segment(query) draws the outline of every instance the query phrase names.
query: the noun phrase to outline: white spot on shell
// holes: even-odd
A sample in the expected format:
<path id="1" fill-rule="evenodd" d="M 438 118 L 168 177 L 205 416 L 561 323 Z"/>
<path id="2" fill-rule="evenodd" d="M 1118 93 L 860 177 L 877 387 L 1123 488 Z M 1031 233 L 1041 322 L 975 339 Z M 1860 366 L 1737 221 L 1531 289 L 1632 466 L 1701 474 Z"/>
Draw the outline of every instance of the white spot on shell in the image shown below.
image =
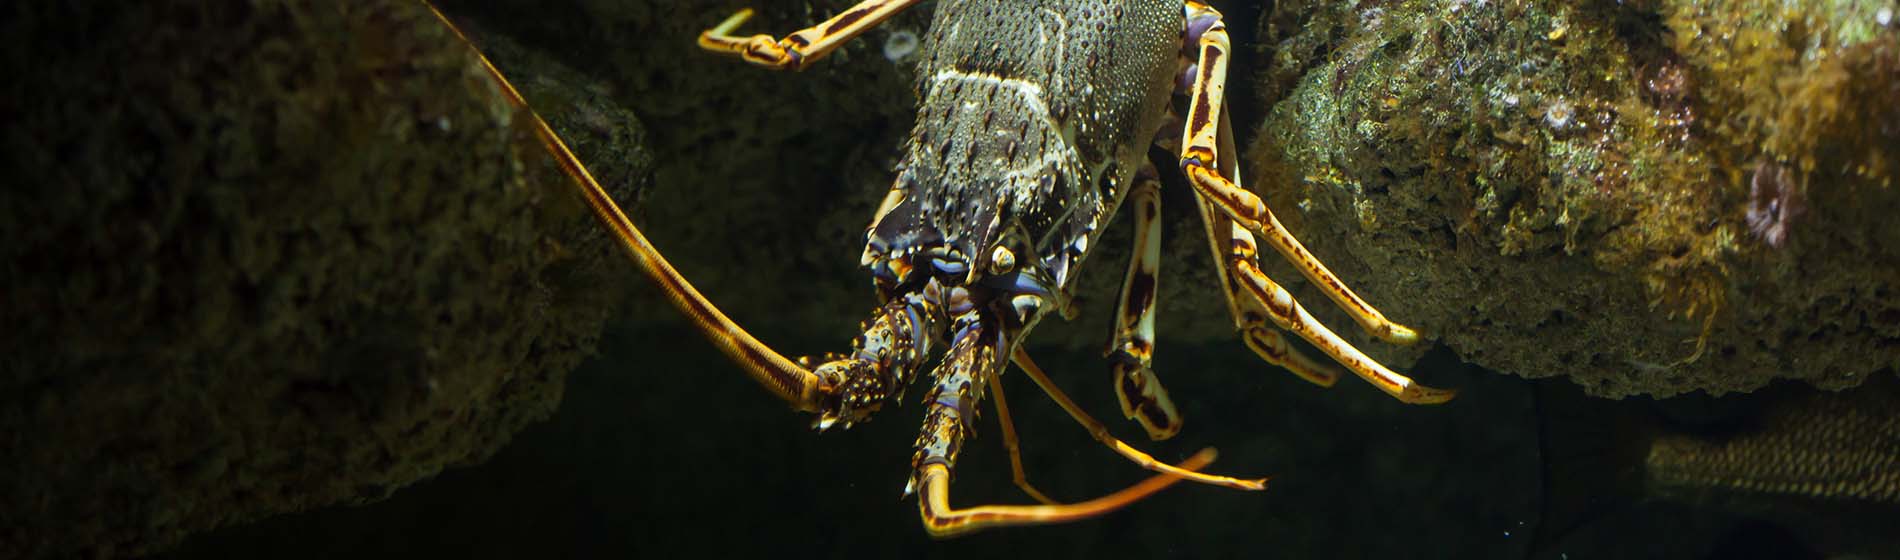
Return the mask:
<path id="1" fill-rule="evenodd" d="M 1891 24 L 1893 20 L 1893 7 L 1882 7 L 1875 13 L 1875 19 L 1878 24 L 1883 26 L 1887 26 Z"/>

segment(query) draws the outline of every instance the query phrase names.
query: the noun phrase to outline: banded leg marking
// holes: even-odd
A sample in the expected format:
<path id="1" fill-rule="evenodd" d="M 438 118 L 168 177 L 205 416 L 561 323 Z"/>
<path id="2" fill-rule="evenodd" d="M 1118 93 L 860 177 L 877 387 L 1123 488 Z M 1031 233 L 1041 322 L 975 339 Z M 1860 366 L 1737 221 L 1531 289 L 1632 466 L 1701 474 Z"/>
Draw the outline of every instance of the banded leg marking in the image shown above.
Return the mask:
<path id="1" fill-rule="evenodd" d="M 1217 267 L 1218 278 L 1237 329 L 1246 345 L 1267 363 L 1286 369 L 1307 382 L 1324 387 L 1333 387 L 1339 376 L 1337 368 L 1314 360 L 1289 345 L 1282 334 L 1270 325 L 1266 308 L 1250 293 L 1245 291 L 1237 281 L 1228 264 L 1232 256 L 1229 247 L 1243 243 L 1252 247 L 1253 237 L 1242 228 L 1235 227 L 1232 221 L 1209 203 L 1198 202 Z M 1225 237 L 1217 232 L 1227 232 Z"/>
<path id="2" fill-rule="evenodd" d="M 1135 240 L 1117 308 L 1115 329 L 1108 350 L 1117 398 L 1125 417 L 1136 420 L 1154 440 L 1166 440 L 1177 434 L 1182 426 L 1182 419 L 1166 390 L 1155 375 L 1151 363 L 1155 337 L 1154 328 L 1161 243 L 1159 181 L 1152 167 L 1145 164 L 1127 198 L 1134 212 Z"/>
<path id="3" fill-rule="evenodd" d="M 1236 327 L 1247 347 L 1266 362 L 1287 370 L 1304 380 L 1322 387 L 1332 387 L 1339 377 L 1338 368 L 1316 360 L 1288 344 L 1283 334 L 1269 323 L 1266 310 L 1257 298 L 1243 292 L 1226 265 L 1234 238 L 1241 239 L 1248 246 L 1253 246 L 1253 236 L 1244 229 L 1235 227 L 1231 219 L 1196 193 L 1196 206 L 1200 214 L 1220 285 Z M 1231 126 L 1222 126 L 1218 136 L 1222 157 L 1219 163 L 1221 171 L 1236 178 L 1240 177 Z"/>
<path id="4" fill-rule="evenodd" d="M 1162 462 L 1113 436 L 1104 425 L 1085 412 L 1048 377 L 1023 349 L 1019 348 L 1013 352 L 1012 360 L 1021 369 L 1079 424 L 1083 426 L 1096 440 L 1144 469 L 1179 477 L 1196 482 L 1244 490 L 1262 490 L 1267 479 L 1243 479 L 1195 472 L 1196 466 L 1172 465 Z"/>
<path id="5" fill-rule="evenodd" d="M 741 10 L 699 36 L 698 43 L 701 48 L 712 51 L 734 54 L 753 64 L 774 69 L 801 70 L 832 52 L 845 43 L 910 6 L 917 4 L 920 0 L 865 0 L 820 24 L 797 31 L 780 40 L 765 34 L 743 37 L 731 34 L 754 14 L 750 8 Z"/>
<path id="6" fill-rule="evenodd" d="M 1282 287 L 1273 281 L 1258 268 L 1251 240 L 1235 234 L 1227 265 L 1236 282 L 1263 305 L 1271 319 L 1281 328 L 1297 334 L 1343 365 L 1381 390 L 1403 402 L 1417 404 L 1436 404 L 1450 400 L 1456 392 L 1420 385 L 1405 376 L 1392 371 L 1342 339 L 1312 316 Z M 1232 226 L 1231 231 L 1246 234 L 1243 228 Z"/>
<path id="7" fill-rule="evenodd" d="M 1218 134 L 1225 122 L 1223 101 L 1229 50 L 1229 39 L 1219 12 L 1201 2 L 1187 1 L 1186 9 L 1188 26 L 1207 25 L 1196 46 L 1197 63 L 1182 142 L 1181 167 L 1204 201 L 1214 205 L 1244 228 L 1261 237 L 1373 336 L 1392 343 L 1409 344 L 1417 341 L 1416 331 L 1392 322 L 1356 294 L 1288 232 L 1259 197 L 1233 183 L 1217 169 L 1220 159 Z"/>

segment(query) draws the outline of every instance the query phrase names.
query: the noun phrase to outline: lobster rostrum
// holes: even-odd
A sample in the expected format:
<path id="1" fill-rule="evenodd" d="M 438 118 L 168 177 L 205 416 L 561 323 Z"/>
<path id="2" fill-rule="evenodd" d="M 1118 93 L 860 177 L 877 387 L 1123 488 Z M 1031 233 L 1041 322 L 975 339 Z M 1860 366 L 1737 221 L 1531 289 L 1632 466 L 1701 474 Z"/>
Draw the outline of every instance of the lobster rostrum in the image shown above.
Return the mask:
<path id="1" fill-rule="evenodd" d="M 1160 227 L 1159 174 L 1146 155 L 1156 139 L 1180 155 L 1175 162 L 1193 189 L 1233 318 L 1244 342 L 1264 359 L 1324 387 L 1338 379 L 1336 368 L 1291 349 L 1278 328 L 1302 337 L 1339 364 L 1404 402 L 1443 403 L 1453 393 L 1420 385 L 1364 355 L 1321 324 L 1257 267 L 1256 240 L 1266 240 L 1369 332 L 1389 342 L 1411 343 L 1417 335 L 1387 319 L 1350 290 L 1286 232 L 1261 199 L 1241 186 L 1222 101 L 1230 42 L 1218 11 L 1192 0 L 940 0 L 921 51 L 917 82 L 919 112 L 893 182 L 867 231 L 863 261 L 882 299 L 848 353 L 792 360 L 774 351 L 727 318 L 665 260 L 538 115 L 535 128 L 603 223 L 682 312 L 753 378 L 800 410 L 814 412 L 819 430 L 864 421 L 885 403 L 900 398 L 940 342 L 944 357 L 930 372 L 924 423 L 916 442 L 907 494 L 916 493 L 926 529 L 941 537 L 989 527 L 1068 521 L 1108 513 L 1184 479 L 1248 490 L 1263 489 L 1264 479 L 1241 479 L 1198 472 L 1215 457 L 1210 448 L 1177 465 L 1159 461 L 1114 437 L 1057 388 L 1020 347 L 1024 338 L 1048 312 L 1074 316 L 1071 294 L 1081 265 L 1120 206 L 1133 206 L 1136 245 L 1120 296 L 1108 360 L 1123 413 L 1159 440 L 1175 435 L 1183 422 L 1151 367 Z M 1026 483 L 998 377 L 1012 361 L 1103 444 L 1159 475 L 1113 494 L 1082 503 L 1057 504 Z M 853 38 L 920 0 L 866 0 L 826 21 L 782 38 L 732 35 L 751 13 L 743 10 L 700 36 L 699 46 L 775 69 L 802 70 Z M 951 472 L 986 390 L 994 393 L 1017 484 L 1043 505 L 954 507 L 947 498 Z M 487 66 L 510 100 L 527 107 L 498 70 Z M 1173 110 L 1176 91 L 1186 94 L 1185 113 Z"/>

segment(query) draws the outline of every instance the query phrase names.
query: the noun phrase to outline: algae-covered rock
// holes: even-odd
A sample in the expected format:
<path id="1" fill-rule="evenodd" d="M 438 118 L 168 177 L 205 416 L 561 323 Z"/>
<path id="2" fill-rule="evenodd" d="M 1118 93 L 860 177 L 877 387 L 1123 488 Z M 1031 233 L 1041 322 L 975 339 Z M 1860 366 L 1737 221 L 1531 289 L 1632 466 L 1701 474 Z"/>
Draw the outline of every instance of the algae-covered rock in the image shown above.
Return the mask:
<path id="1" fill-rule="evenodd" d="M 1895 364 L 1900 312 L 1889 304 L 1898 234 L 1876 218 L 1895 203 L 1889 164 L 1894 154 L 1893 23 L 1880 23 L 1877 3 L 1815 5 L 1464 2 L 1277 3 L 1263 14 L 1257 39 L 1242 18 L 1231 23 L 1242 60 L 1260 55 L 1256 93 L 1245 65 L 1235 66 L 1234 113 L 1266 117 L 1238 135 L 1253 142 L 1246 178 L 1326 263 L 1388 315 L 1486 367 L 1527 376 L 1570 376 L 1600 395 L 1747 390 L 1778 376 L 1839 388 Z M 914 7 L 803 72 L 773 72 L 698 49 L 692 37 L 750 3 L 595 2 L 553 6 L 520 0 L 448 3 L 444 8 L 541 49 L 609 85 L 605 92 L 654 127 L 655 179 L 634 218 L 700 289 L 742 324 L 791 355 L 840 349 L 874 301 L 857 259 L 873 206 L 885 190 L 913 109 L 911 64 L 883 48 L 928 23 L 930 5 Z M 1158 324 L 1158 364 L 1165 370 L 1169 344 L 1236 340 L 1183 189 L 1169 188 Z M 1117 220 L 1082 273 L 1080 325 L 1039 328 L 1031 345 L 1100 346 L 1126 254 L 1127 227 Z M 766 3 L 738 32 L 781 36 L 840 12 L 853 2 Z M 1297 293 L 1323 320 L 1401 370 L 1435 342 L 1404 349 L 1369 340 L 1314 290 Z M 652 304 L 629 317 L 638 323 L 678 325 L 669 308 Z M 1304 282 L 1269 254 L 1269 273 L 1295 287 Z M 812 345 L 816 333 L 829 333 L 837 343 Z"/>
<path id="2" fill-rule="evenodd" d="M 1532 377 L 1566 375 L 1600 396 L 1748 391 L 1776 378 L 1802 379 L 1823 387 L 1845 387 L 1900 366 L 1900 307 L 1893 298 L 1900 272 L 1900 230 L 1885 223 L 1900 201 L 1893 181 L 1900 148 L 1900 35 L 1879 13 L 1881 2 L 1700 2 L 1572 3 L 1465 0 L 1379 4 L 1280 3 L 1266 20 L 1262 39 L 1274 49 L 1261 94 L 1271 112 L 1251 153 L 1258 184 L 1301 237 L 1374 304 L 1487 368 Z M 1401 364 L 1386 346 L 1360 346 Z M 1342 316 L 1321 305 L 1319 316 L 1340 325 Z"/>
<path id="3" fill-rule="evenodd" d="M 159 2 L 15 2 L 0 21 L 11 46 L 0 55 L 10 77 L 0 88 L 8 187 L 0 192 L 0 318 L 0 518 L 0 558 L 115 556 L 150 552 L 193 532 L 287 511 L 374 500 L 450 466 L 483 461 L 527 423 L 546 417 L 560 400 L 565 374 L 591 351 L 617 292 L 596 289 L 632 278 L 587 212 L 469 52 L 418 2 Z M 624 155 L 635 138 L 619 138 L 623 176 L 642 180 L 644 160 Z M 621 113 L 590 116 L 611 131 L 629 126 Z"/>

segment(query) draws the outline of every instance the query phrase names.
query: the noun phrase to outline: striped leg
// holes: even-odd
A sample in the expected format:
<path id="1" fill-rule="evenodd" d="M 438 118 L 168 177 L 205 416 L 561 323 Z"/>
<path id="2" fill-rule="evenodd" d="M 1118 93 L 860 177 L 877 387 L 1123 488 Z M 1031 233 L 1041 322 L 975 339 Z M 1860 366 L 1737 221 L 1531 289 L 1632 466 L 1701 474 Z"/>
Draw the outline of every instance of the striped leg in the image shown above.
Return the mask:
<path id="1" fill-rule="evenodd" d="M 1268 313 L 1259 299 L 1246 292 L 1235 280 L 1228 265 L 1231 248 L 1236 242 L 1254 247 L 1254 237 L 1244 229 L 1235 228 L 1232 220 L 1197 194 L 1196 202 L 1216 267 L 1217 276 L 1237 330 L 1248 347 L 1268 363 L 1282 368 L 1309 382 L 1322 387 L 1332 387 L 1339 377 L 1338 368 L 1316 360 L 1288 344 L 1282 333 L 1268 321 Z M 1222 126 L 1218 138 L 1221 154 L 1229 154 L 1220 161 L 1221 172 L 1230 176 L 1239 177 L 1237 159 L 1230 126 Z"/>
<path id="2" fill-rule="evenodd" d="M 1409 328 L 1393 323 L 1353 292 L 1287 232 L 1260 198 L 1223 177 L 1219 170 L 1218 134 L 1223 122 L 1223 99 L 1229 48 L 1228 37 L 1218 11 L 1199 2 L 1187 1 L 1186 6 L 1189 30 L 1204 28 L 1196 40 L 1196 69 L 1182 143 L 1182 168 L 1202 200 L 1214 205 L 1244 228 L 1263 239 L 1348 313 L 1369 333 L 1389 342 L 1408 344 L 1416 341 L 1416 333 Z"/>
<path id="3" fill-rule="evenodd" d="M 1450 400 L 1456 392 L 1420 385 L 1404 375 L 1392 371 L 1346 342 L 1312 316 L 1282 287 L 1273 281 L 1258 268 L 1255 245 L 1249 231 L 1229 221 L 1223 220 L 1229 232 L 1228 247 L 1224 260 L 1230 285 L 1237 285 L 1279 327 L 1299 335 L 1341 364 L 1383 391 L 1403 402 L 1418 404 L 1436 404 Z M 1306 362 L 1306 366 L 1288 366 L 1298 374 L 1301 367 L 1311 367 L 1311 363 L 1281 344 L 1276 348 L 1257 346 L 1251 335 L 1264 331 L 1249 329 L 1249 344 L 1267 360 L 1288 364 Z M 1308 374 L 1300 374 L 1310 380 L 1323 382 Z"/>
<path id="4" fill-rule="evenodd" d="M 717 26 L 702 33 L 697 42 L 703 49 L 734 54 L 754 64 L 774 69 L 802 70 L 810 64 L 826 56 L 846 42 L 914 4 L 920 0 L 866 0 L 822 23 L 793 33 L 780 40 L 764 34 L 745 37 L 731 35 L 733 31 L 752 16 L 752 9 L 744 9 L 734 14 Z"/>
<path id="5" fill-rule="evenodd" d="M 1260 312 L 1282 329 L 1296 333 L 1342 365 L 1404 403 L 1430 404 L 1448 401 L 1455 392 L 1423 386 L 1371 359 L 1312 317 L 1285 289 L 1270 279 L 1258 267 L 1255 235 L 1262 237 L 1371 334 L 1393 343 L 1414 343 L 1416 332 L 1391 322 L 1355 294 L 1287 232 L 1258 197 L 1224 177 L 1222 171 L 1237 177 L 1229 123 L 1222 111 L 1229 41 L 1218 11 L 1196 1 L 1186 2 L 1188 24 L 1197 52 L 1195 72 L 1183 138 L 1181 166 L 1194 187 L 1216 255 L 1223 266 L 1222 281 L 1230 296 L 1230 305 L 1250 347 L 1264 359 L 1283 366 L 1315 384 L 1330 385 L 1337 376 L 1328 369 L 1292 350 L 1279 335 L 1264 328 Z"/>
<path id="6" fill-rule="evenodd" d="M 1009 506 L 990 505 L 961 509 L 949 505 L 949 484 L 954 465 L 988 380 L 1001 372 L 1004 349 L 1008 347 L 998 322 L 973 311 L 955 318 L 955 334 L 941 364 L 931 373 L 935 382 L 926 399 L 926 418 L 915 446 L 912 475 L 905 494 L 918 493 L 919 509 L 926 530 L 935 537 L 954 536 L 988 528 L 1069 522 L 1104 515 L 1145 498 L 1179 481 L 1180 477 L 1163 474 L 1108 496 L 1082 503 Z M 1190 469 L 1202 467 L 1214 458 L 1210 449 L 1184 463 Z"/>
<path id="7" fill-rule="evenodd" d="M 1178 434 L 1183 420 L 1151 367 L 1161 237 L 1159 182 L 1153 166 L 1144 165 L 1127 199 L 1134 212 L 1135 242 L 1118 305 L 1115 328 L 1108 352 L 1117 396 L 1125 417 L 1137 420 L 1154 440 L 1165 440 Z"/>
<path id="8" fill-rule="evenodd" d="M 1288 370 L 1304 380 L 1323 387 L 1332 387 L 1338 379 L 1337 368 L 1314 360 L 1288 344 L 1282 334 L 1269 324 L 1267 312 L 1256 298 L 1244 291 L 1240 284 L 1235 281 L 1226 263 L 1230 260 L 1230 247 L 1242 243 L 1249 247 L 1253 246 L 1253 237 L 1243 229 L 1233 227 L 1232 221 L 1209 204 L 1198 202 L 1215 260 L 1219 279 L 1237 329 L 1246 345 L 1265 361 Z"/>

